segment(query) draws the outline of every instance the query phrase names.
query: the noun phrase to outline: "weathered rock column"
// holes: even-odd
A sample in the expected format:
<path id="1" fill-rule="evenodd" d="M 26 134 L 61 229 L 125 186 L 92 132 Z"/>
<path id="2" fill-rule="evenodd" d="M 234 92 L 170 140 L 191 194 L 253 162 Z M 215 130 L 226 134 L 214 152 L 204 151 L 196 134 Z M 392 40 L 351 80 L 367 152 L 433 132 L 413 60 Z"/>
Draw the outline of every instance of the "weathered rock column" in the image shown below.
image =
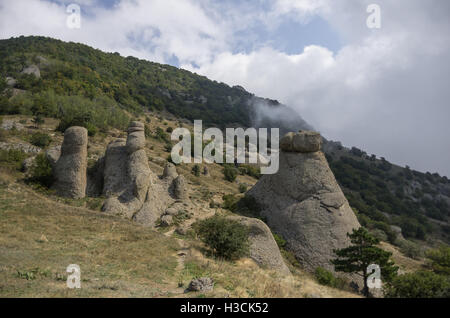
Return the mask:
<path id="1" fill-rule="evenodd" d="M 329 261 L 336 257 L 334 250 L 346 247 L 350 244 L 347 234 L 360 227 L 359 223 L 328 165 L 325 155 L 320 151 L 322 139 L 319 133 L 307 131 L 303 131 L 296 133 L 289 133 L 280 140 L 280 167 L 278 173 L 271 175 L 264 175 L 247 194 L 257 200 L 261 208 L 260 214 L 267 219 L 267 223 L 273 230 L 282 235 L 287 242 L 287 246 L 306 269 L 313 271 L 320 266 L 332 271 L 334 268 Z"/>
<path id="2" fill-rule="evenodd" d="M 85 197 L 86 193 L 87 175 L 87 155 L 88 133 L 86 129 L 82 127 L 70 127 L 65 131 L 63 143 L 61 149 L 61 155 L 55 164 L 54 171 L 55 181 L 52 187 L 57 191 L 58 195 L 77 199 Z"/>

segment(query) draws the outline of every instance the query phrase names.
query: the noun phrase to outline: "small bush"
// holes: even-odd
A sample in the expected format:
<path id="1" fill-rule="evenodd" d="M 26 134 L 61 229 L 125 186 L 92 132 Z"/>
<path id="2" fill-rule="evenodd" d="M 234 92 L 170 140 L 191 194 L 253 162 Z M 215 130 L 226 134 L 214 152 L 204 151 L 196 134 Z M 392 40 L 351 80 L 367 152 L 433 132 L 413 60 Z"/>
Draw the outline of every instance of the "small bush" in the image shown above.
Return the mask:
<path id="1" fill-rule="evenodd" d="M 0 142 L 4 142 L 8 140 L 7 139 L 8 134 L 6 130 L 0 128 Z"/>
<path id="2" fill-rule="evenodd" d="M 392 298 L 450 298 L 450 281 L 448 276 L 439 275 L 428 271 L 419 271 L 414 273 L 409 273 L 395 277 L 392 282 L 385 287 L 385 297 Z"/>
<path id="3" fill-rule="evenodd" d="M 173 128 L 172 127 L 168 127 L 166 130 L 167 133 L 172 133 L 173 132 Z"/>
<path id="4" fill-rule="evenodd" d="M 9 149 L 11 150 L 0 150 L 0 162 L 1 164 L 9 167 L 15 169 L 21 169 L 22 165 L 22 163 L 27 157 L 27 155 L 23 152 L 19 150 L 13 149 Z"/>
<path id="5" fill-rule="evenodd" d="M 287 242 L 286 241 L 282 236 L 275 233 L 272 233 L 275 240 L 279 248 L 281 249 L 285 247 Z"/>
<path id="6" fill-rule="evenodd" d="M 343 289 L 345 287 L 346 283 L 347 282 L 343 279 L 338 277 L 335 277 L 333 273 L 321 267 L 317 267 L 315 271 L 315 277 L 319 284 L 332 287 L 335 288 Z"/>
<path id="7" fill-rule="evenodd" d="M 240 184 L 239 187 L 239 192 L 241 193 L 245 193 L 247 190 L 247 185 L 244 184 Z"/>
<path id="8" fill-rule="evenodd" d="M 38 132 L 34 134 L 33 134 L 30 139 L 31 144 L 38 147 L 43 148 L 47 147 L 51 142 L 52 140 L 50 136 L 47 134 Z"/>
<path id="9" fill-rule="evenodd" d="M 48 188 L 50 187 L 53 182 L 53 178 L 52 169 L 50 163 L 44 154 L 38 154 L 35 160 L 35 164 L 34 164 L 31 172 L 31 176 L 29 180 L 30 181 L 38 183 Z"/>
<path id="10" fill-rule="evenodd" d="M 223 171 L 225 179 L 226 180 L 230 182 L 234 182 L 236 180 L 237 176 L 237 171 L 234 167 L 229 165 L 225 165 L 224 167 L 224 171 Z"/>
<path id="11" fill-rule="evenodd" d="M 223 202 L 222 208 L 229 210 L 232 212 L 235 212 L 237 208 L 238 198 L 232 194 L 227 194 L 222 197 L 223 201 Z"/>
<path id="12" fill-rule="evenodd" d="M 194 226 L 199 237 L 211 250 L 216 256 L 230 260 L 235 260 L 247 255 L 249 250 L 248 233 L 248 228 L 237 221 L 228 219 L 220 216 L 213 216 L 215 217 L 200 221 Z"/>
<path id="13" fill-rule="evenodd" d="M 200 166 L 196 164 L 197 165 L 194 165 L 191 171 L 192 173 L 193 174 L 197 177 L 201 176 L 200 175 Z"/>

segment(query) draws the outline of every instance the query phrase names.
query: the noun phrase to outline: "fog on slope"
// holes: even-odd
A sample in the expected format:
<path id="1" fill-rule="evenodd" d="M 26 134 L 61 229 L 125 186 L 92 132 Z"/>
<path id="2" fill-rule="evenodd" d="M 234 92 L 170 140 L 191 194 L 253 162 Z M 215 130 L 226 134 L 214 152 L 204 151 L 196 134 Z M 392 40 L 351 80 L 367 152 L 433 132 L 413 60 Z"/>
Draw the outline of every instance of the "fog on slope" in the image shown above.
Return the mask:
<path id="1" fill-rule="evenodd" d="M 280 136 L 281 136 L 290 131 L 308 130 L 314 130 L 314 128 L 303 119 L 296 111 L 289 107 L 272 100 L 265 99 L 258 97 L 254 97 L 249 100 L 250 105 L 253 112 L 251 118 L 252 126 L 258 128 L 280 128 Z"/>

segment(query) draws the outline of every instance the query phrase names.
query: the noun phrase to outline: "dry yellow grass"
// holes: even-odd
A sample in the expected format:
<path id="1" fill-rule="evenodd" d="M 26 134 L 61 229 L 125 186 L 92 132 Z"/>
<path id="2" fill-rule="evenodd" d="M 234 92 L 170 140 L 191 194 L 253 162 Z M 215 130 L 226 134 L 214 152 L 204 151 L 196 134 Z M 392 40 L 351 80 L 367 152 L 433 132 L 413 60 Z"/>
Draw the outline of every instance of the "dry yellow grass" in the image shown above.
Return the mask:
<path id="1" fill-rule="evenodd" d="M 22 174 L 0 168 L 0 250 L 0 297 L 197 297 L 205 295 L 183 292 L 192 277 L 209 276 L 215 280 L 215 290 L 206 296 L 213 297 L 359 297 L 351 293 L 319 285 L 311 275 L 294 268 L 292 277 L 280 277 L 276 272 L 260 268 L 251 259 L 243 259 L 234 263 L 208 258 L 201 253 L 202 247 L 198 241 L 185 237 L 175 238 L 171 230 L 163 234 L 122 219 L 103 215 L 99 212 L 86 209 L 89 204 L 88 200 L 68 200 L 57 197 L 48 192 L 37 192 L 21 182 Z M 209 216 L 214 210 L 208 208 L 211 198 L 220 199 L 223 194 L 238 193 L 239 182 L 252 186 L 257 180 L 248 176 L 238 176 L 237 183 L 224 181 L 221 165 L 208 165 L 211 177 L 197 177 L 191 174 L 192 165 L 181 165 L 176 169 L 187 178 L 191 189 L 192 211 L 197 219 Z M 147 152 L 150 159 L 150 167 L 154 173 L 161 174 L 168 154 L 164 149 L 164 144 L 152 138 L 147 138 Z M 109 141 L 124 133 L 114 130 L 106 136 L 99 135 L 89 139 L 89 156 L 96 157 L 102 155 Z M 72 291 L 66 287 L 66 267 L 70 264 L 77 264 L 81 266 L 82 289 Z M 55 144 L 62 143 L 62 134 L 51 130 L 59 123 L 55 120 L 48 120 L 39 130 L 51 133 Z M 150 126 L 153 131 L 157 128 L 178 127 L 177 121 L 161 120 L 152 115 Z M 29 273 L 34 274 L 34 279 L 25 279 Z"/>

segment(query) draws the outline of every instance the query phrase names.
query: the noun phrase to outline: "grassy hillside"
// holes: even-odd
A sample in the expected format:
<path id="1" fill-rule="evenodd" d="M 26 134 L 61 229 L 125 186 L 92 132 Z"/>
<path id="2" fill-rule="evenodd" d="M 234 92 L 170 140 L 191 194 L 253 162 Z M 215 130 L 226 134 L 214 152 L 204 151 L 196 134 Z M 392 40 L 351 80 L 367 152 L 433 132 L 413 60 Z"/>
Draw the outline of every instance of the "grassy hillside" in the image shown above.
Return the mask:
<path id="1" fill-rule="evenodd" d="M 176 118 L 173 129 L 186 120 L 203 119 L 206 126 L 251 126 L 258 116 L 255 104 L 262 103 L 275 109 L 283 109 L 290 114 L 288 109 L 276 101 L 257 98 L 240 87 L 232 87 L 174 67 L 128 57 L 124 58 L 116 53 L 105 53 L 82 44 L 68 43 L 44 37 L 22 37 L 0 41 L 0 92 L 0 115 L 20 114 L 33 117 L 36 123 L 44 116 L 60 120 L 58 130 L 63 132 L 69 125 L 78 125 L 87 127 L 91 136 L 98 134 L 102 136 L 112 128 L 123 130 L 131 118 L 156 113 L 158 118 Z M 409 242 L 404 242 L 402 247 L 417 255 L 423 245 L 434 245 L 440 241 L 450 243 L 450 180 L 437 174 L 423 173 L 391 164 L 387 160 L 369 156 L 357 148 L 347 149 L 330 141 L 324 148 L 331 167 L 362 224 L 366 226 L 383 239 L 399 245 L 391 225 L 399 226 Z M 264 126 L 274 126 L 291 130 L 307 126 L 299 116 L 290 121 L 284 116 L 273 118 L 260 118 Z M 36 65 L 40 71 L 40 78 L 22 71 L 31 65 Z M 161 132 L 167 128 L 162 124 L 164 120 L 152 119 L 151 126 L 160 125 Z"/>
<path id="2" fill-rule="evenodd" d="M 286 259 L 293 275 L 284 277 L 273 271 L 261 268 L 249 258 L 243 258 L 235 262 L 226 261 L 206 254 L 204 245 L 193 235 L 178 235 L 173 227 L 154 230 L 120 218 L 107 216 L 99 211 L 103 198 L 88 198 L 77 200 L 61 198 L 48 189 L 27 181 L 20 164 L 25 156 L 0 155 L 0 297 L 260 297 L 359 297 L 351 292 L 320 285 L 314 277 Z M 222 165 L 208 165 L 210 177 L 192 174 L 192 165 L 181 165 L 177 167 L 178 172 L 184 175 L 191 190 L 190 195 L 193 206 L 187 207 L 190 218 L 183 221 L 188 224 L 218 213 L 232 213 L 221 208 L 223 194 L 239 195 L 239 185 L 251 186 L 258 180 L 248 175 L 238 175 L 235 182 L 225 181 Z M 4 132 L 2 141 L 8 143 L 28 143 L 31 136 L 37 133 L 50 135 L 51 139 L 49 147 L 62 143 L 63 134 L 55 130 L 60 121 L 47 117 L 38 128 L 33 124 L 31 116 L 16 116 L 5 116 L 5 120 L 15 121 L 24 125 L 23 129 Z M 152 172 L 161 176 L 168 153 L 165 148 L 165 142 L 156 136 L 156 130 L 176 127 L 177 121 L 150 116 L 150 121 L 147 125 L 150 135 L 147 139 L 146 150 Z M 89 138 L 88 157 L 90 162 L 103 153 L 110 140 L 123 134 L 121 130 L 111 129 L 107 135 L 99 134 Z M 191 279 L 205 276 L 212 277 L 215 283 L 214 291 L 206 294 L 184 292 Z M 81 268 L 82 289 L 70 291 L 66 286 L 66 269 L 69 264 L 78 264 Z"/>

